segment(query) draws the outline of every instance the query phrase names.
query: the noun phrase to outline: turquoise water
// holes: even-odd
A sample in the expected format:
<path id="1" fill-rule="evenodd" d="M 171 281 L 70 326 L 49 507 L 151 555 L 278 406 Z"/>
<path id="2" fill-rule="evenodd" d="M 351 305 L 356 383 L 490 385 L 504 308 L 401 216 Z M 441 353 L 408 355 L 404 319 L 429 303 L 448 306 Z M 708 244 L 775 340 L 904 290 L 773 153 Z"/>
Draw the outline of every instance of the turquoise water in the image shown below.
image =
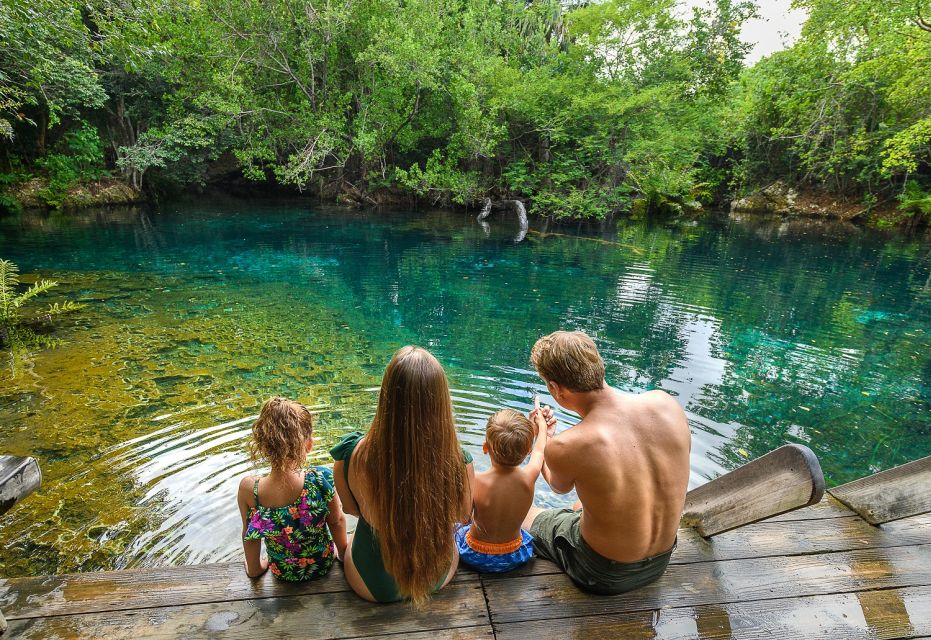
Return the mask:
<path id="1" fill-rule="evenodd" d="M 469 214 L 449 211 L 357 212 L 301 204 L 217 201 L 168 205 L 159 213 L 130 208 L 0 218 L 0 256 L 61 283 L 48 300 L 75 299 L 88 305 L 81 313 L 55 323 L 62 347 L 7 359 L 0 373 L 0 452 L 39 457 L 46 477 L 42 489 L 0 519 L 4 576 L 224 560 L 239 557 L 236 479 L 253 469 L 245 450 L 251 421 L 264 397 L 286 394 L 314 407 L 321 442 L 313 460 L 326 462 L 325 448 L 348 429 L 364 429 L 373 414 L 381 371 L 395 349 L 410 342 L 433 350 L 449 373 L 462 441 L 485 467 L 481 449 L 484 421 L 497 407 L 529 408 L 532 392 L 545 392 L 527 361 L 534 339 L 557 328 L 580 328 L 595 336 L 606 362 L 608 382 L 628 392 L 662 388 L 680 400 L 692 424 L 692 486 L 787 442 L 805 443 L 817 453 L 831 485 L 931 454 L 931 246 L 928 241 L 841 225 L 719 216 L 696 221 L 636 221 L 555 227 L 536 220 L 520 244 L 514 219 L 496 213 L 485 230 Z M 540 483 L 538 500 L 561 505 L 572 498 L 553 495 Z M 560 411 L 563 428 L 577 419 Z"/>

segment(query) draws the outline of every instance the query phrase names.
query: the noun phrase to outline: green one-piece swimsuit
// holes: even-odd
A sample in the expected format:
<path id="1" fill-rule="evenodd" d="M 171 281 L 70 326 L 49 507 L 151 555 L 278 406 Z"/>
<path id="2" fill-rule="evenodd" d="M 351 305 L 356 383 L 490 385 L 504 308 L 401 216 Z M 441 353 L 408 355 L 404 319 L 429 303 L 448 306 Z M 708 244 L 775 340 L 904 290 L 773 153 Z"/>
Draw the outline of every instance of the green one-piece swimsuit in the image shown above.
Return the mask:
<path id="1" fill-rule="evenodd" d="M 381 553 L 380 543 L 374 531 L 362 515 L 360 510 L 357 526 L 351 542 L 351 553 L 354 564 L 362 580 L 375 600 L 379 602 L 395 602 L 403 599 L 395 579 L 385 568 Z M 361 432 L 351 432 L 342 438 L 339 443 L 329 451 L 335 461 L 343 461 L 346 486 L 358 506 L 358 503 L 349 485 L 349 468 L 351 456 L 359 442 L 366 435 Z M 468 465 L 473 461 L 472 456 L 463 448 L 462 452 L 464 464 Z M 445 572 L 436 587 L 439 590 L 446 578 Z"/>

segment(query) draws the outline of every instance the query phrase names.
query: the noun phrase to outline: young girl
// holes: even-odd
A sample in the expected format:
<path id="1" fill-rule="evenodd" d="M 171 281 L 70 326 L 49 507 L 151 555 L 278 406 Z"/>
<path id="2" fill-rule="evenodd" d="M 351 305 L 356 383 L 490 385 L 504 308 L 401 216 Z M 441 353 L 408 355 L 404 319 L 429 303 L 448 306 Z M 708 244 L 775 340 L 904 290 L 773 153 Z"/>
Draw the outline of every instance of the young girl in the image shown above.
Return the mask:
<path id="1" fill-rule="evenodd" d="M 275 397 L 265 402 L 254 426 L 250 450 L 254 461 L 262 458 L 270 463 L 271 471 L 266 477 L 247 476 L 239 483 L 238 502 L 243 521 L 243 542 L 246 574 L 254 579 L 270 568 L 275 577 L 288 581 L 307 580 L 325 575 L 331 569 L 336 553 L 342 558 L 347 544 L 346 523 L 339 499 L 335 492 L 332 471 L 323 467 L 304 468 L 305 460 L 313 445 L 311 414 L 302 404 L 280 397 Z M 261 557 L 261 539 L 265 539 L 268 561 Z"/>

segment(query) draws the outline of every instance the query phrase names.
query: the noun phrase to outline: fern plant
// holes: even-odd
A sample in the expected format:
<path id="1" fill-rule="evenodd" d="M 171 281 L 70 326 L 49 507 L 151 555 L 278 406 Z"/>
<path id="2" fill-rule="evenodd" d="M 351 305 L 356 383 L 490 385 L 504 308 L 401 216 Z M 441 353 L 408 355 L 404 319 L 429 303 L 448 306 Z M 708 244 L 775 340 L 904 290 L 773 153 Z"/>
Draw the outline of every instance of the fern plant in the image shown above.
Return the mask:
<path id="1" fill-rule="evenodd" d="M 20 281 L 18 266 L 12 262 L 0 258 L 0 347 L 14 347 L 31 343 L 40 346 L 52 346 L 56 341 L 36 333 L 35 329 L 38 323 L 51 321 L 52 317 L 79 310 L 85 306 L 71 301 L 52 304 L 31 316 L 26 316 L 22 308 L 27 302 L 57 286 L 58 282 L 40 279 L 23 292 L 19 292 Z"/>

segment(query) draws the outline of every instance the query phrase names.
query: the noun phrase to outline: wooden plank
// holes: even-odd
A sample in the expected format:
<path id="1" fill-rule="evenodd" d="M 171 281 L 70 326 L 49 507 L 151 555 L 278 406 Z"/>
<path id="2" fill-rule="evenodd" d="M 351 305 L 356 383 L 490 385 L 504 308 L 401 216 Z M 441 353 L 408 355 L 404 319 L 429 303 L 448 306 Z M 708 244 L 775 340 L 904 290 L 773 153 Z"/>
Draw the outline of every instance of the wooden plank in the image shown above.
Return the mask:
<path id="1" fill-rule="evenodd" d="M 730 531 L 710 539 L 705 539 L 692 529 L 680 529 L 677 547 L 670 560 L 671 565 L 739 559 L 835 552 L 931 543 L 931 514 L 888 524 L 881 528 L 871 526 L 856 516 L 799 522 L 781 522 L 765 521 Z M 519 569 L 499 576 L 486 576 L 488 580 L 508 579 L 531 575 L 542 575 L 561 572 L 555 564 L 541 559 L 534 559 Z"/>
<path id="2" fill-rule="evenodd" d="M 394 634 L 389 627 L 385 629 L 386 634 L 382 635 L 358 637 L 352 640 L 390 640 L 394 639 L 399 640 L 494 640 L 494 631 L 490 624 L 473 627 L 463 627 L 448 629 L 433 630 L 424 632 Z"/>
<path id="3" fill-rule="evenodd" d="M 824 478 L 817 458 L 809 448 L 799 444 L 788 444 L 688 492 L 681 522 L 683 526 L 693 527 L 705 538 L 799 508 L 818 503 L 824 494 Z"/>
<path id="4" fill-rule="evenodd" d="M 7 512 L 17 502 L 38 489 L 41 485 L 42 475 L 38 462 L 32 457 L 9 456 L 3 455 L 0 459 L 0 515 Z"/>
<path id="5" fill-rule="evenodd" d="M 241 563 L 232 562 L 160 568 L 147 568 L 108 572 L 93 572 L 64 575 L 0 580 L 0 606 L 9 620 L 25 618 L 151 607 L 340 592 L 349 591 L 339 563 L 322 579 L 297 583 L 289 583 L 276 579 L 269 573 L 253 581 L 246 576 Z M 470 571 L 458 571 L 452 583 L 477 581 L 478 575 Z"/>
<path id="6" fill-rule="evenodd" d="M 71 638 L 222 638 L 226 640 L 265 638 L 363 638 L 392 633 L 422 633 L 422 637 L 488 637 L 488 616 L 481 587 L 477 580 L 449 585 L 433 598 L 427 606 L 419 610 L 407 603 L 380 605 L 365 602 L 350 592 L 326 593 L 166 607 L 11 620 L 9 633 L 16 638 L 49 640 Z M 442 635 L 443 630 L 466 628 L 461 632 Z"/>
<path id="7" fill-rule="evenodd" d="M 679 532 L 678 546 L 671 559 L 671 564 L 680 564 L 774 556 L 784 556 L 923 544 L 931 544 L 931 516 L 923 516 L 909 521 L 903 521 L 903 525 L 895 529 L 876 529 L 856 517 L 842 518 L 804 522 L 775 522 L 765 521 L 726 532 L 709 539 L 702 538 L 696 531 L 684 529 Z"/>
<path id="8" fill-rule="evenodd" d="M 569 637 L 596 640 L 671 638 L 700 638 L 704 640 L 759 640 L 775 638 L 782 640 L 889 640 L 931 634 L 931 586 L 792 598 L 636 612 L 611 616 L 599 615 L 587 617 L 502 624 L 495 627 L 497 640 L 560 640 Z"/>
<path id="9" fill-rule="evenodd" d="M 0 580 L 0 605 L 10 616 L 16 618 L 210 602 L 223 599 L 231 600 L 343 591 L 348 590 L 338 565 L 326 579 L 293 585 L 279 581 L 268 575 L 254 582 L 246 578 L 239 563 L 216 564 L 87 573 L 57 576 Z M 709 540 L 703 539 L 691 530 L 680 530 L 679 545 L 671 560 L 671 564 L 680 564 L 788 554 L 813 553 L 905 545 L 931 543 L 931 516 L 922 516 L 887 524 L 880 528 L 870 526 L 856 516 L 846 518 L 784 523 L 765 522 L 732 531 Z M 537 559 L 517 571 L 490 579 L 505 579 L 530 575 L 543 575 L 561 572 L 553 563 Z M 476 574 L 460 570 L 453 582 L 476 580 Z"/>
<path id="10" fill-rule="evenodd" d="M 358 637 L 352 640 L 372 640 L 376 639 L 383 640 L 432 640 L 494 640 L 494 631 L 490 624 L 481 626 L 434 630 L 423 632 L 394 634 L 391 628 L 386 628 L 384 635 Z"/>
<path id="11" fill-rule="evenodd" d="M 696 606 L 789 597 L 798 597 L 879 589 L 931 585 L 931 544 L 826 554 L 746 559 L 670 566 L 659 580 L 643 588 L 616 596 L 597 596 L 583 593 L 563 574 L 538 575 L 505 580 L 483 580 L 493 624 L 651 610 L 666 607 Z"/>
<path id="12" fill-rule="evenodd" d="M 874 525 L 931 512 L 931 455 L 906 464 L 830 489 L 829 493 L 856 512 L 868 522 Z"/>
<path id="13" fill-rule="evenodd" d="M 843 517 L 856 516 L 856 514 L 826 492 L 821 501 L 815 504 L 772 517 L 767 519 L 768 522 L 779 522 L 805 520 L 812 520 Z"/>

